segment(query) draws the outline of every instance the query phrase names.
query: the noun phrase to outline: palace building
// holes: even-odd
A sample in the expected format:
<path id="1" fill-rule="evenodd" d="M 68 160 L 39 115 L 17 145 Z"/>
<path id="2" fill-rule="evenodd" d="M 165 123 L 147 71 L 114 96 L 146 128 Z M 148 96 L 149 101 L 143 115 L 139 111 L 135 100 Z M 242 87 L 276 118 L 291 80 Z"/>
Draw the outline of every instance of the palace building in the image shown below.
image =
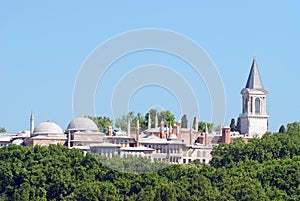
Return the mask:
<path id="1" fill-rule="evenodd" d="M 268 93 L 264 88 L 258 68 L 256 58 L 254 58 L 245 88 L 241 90 L 242 100 L 242 112 L 239 117 L 241 125 L 240 132 L 231 132 L 229 127 L 223 127 L 220 131 L 209 133 L 206 126 L 205 132 L 198 131 L 198 117 L 194 118 L 193 126 L 187 127 L 186 114 L 176 125 L 165 125 L 164 121 L 159 122 L 156 114 L 154 128 L 151 127 L 151 119 L 148 120 L 148 128 L 144 130 L 140 130 L 139 120 L 136 121 L 136 133 L 130 133 L 131 123 L 129 117 L 127 122 L 128 132 L 121 131 L 113 133 L 112 126 L 108 126 L 108 133 L 99 132 L 97 125 L 90 119 L 86 117 L 79 117 L 72 120 L 64 131 L 57 123 L 49 121 L 41 122 L 34 128 L 34 114 L 30 115 L 30 131 L 16 134 L 4 134 L 0 135 L 0 146 L 5 146 L 12 143 L 28 146 L 48 146 L 51 144 L 58 144 L 67 146 L 70 148 L 77 148 L 85 151 L 99 154 L 108 157 L 112 157 L 116 154 L 126 158 L 129 155 L 149 158 L 153 161 L 165 161 L 172 163 L 184 164 L 197 160 L 208 164 L 211 159 L 211 152 L 215 146 L 221 143 L 228 144 L 240 137 L 246 141 L 250 138 L 261 138 L 268 130 L 268 117 L 266 107 L 266 97 Z"/>

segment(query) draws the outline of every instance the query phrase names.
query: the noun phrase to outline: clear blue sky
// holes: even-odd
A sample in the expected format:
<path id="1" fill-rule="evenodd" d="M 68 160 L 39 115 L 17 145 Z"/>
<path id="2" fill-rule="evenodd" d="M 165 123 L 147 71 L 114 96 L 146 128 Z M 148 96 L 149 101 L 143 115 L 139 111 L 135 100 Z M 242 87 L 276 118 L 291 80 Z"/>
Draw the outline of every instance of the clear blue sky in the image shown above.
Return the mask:
<path id="1" fill-rule="evenodd" d="M 1 91 L 0 118 L 0 125 L 12 132 L 29 129 L 29 116 L 31 111 L 35 112 L 36 124 L 46 120 L 57 122 L 64 130 L 73 117 L 72 110 L 72 97 L 74 84 L 81 65 L 92 50 L 104 41 L 116 35 L 130 30 L 144 28 L 160 28 L 172 30 L 183 34 L 197 42 L 211 57 L 216 65 L 224 83 L 227 99 L 225 124 L 229 124 L 231 117 L 237 118 L 241 110 L 241 98 L 240 91 L 245 85 L 253 55 L 256 55 L 264 86 L 269 92 L 267 109 L 270 116 L 269 124 L 271 131 L 277 131 L 280 125 L 295 121 L 300 121 L 300 95 L 299 91 L 300 81 L 300 38 L 300 11 L 300 1 L 189 1 L 179 3 L 175 1 L 120 1 L 86 1 L 3 1 L 0 6 L 0 87 Z M 166 54 L 151 51 L 133 54 L 120 60 L 111 70 L 104 79 L 113 82 L 104 87 L 98 87 L 96 95 L 96 109 L 97 115 L 111 115 L 109 92 L 123 72 L 142 64 L 157 63 L 172 66 L 179 71 L 183 62 Z M 148 86 L 137 92 L 132 98 L 129 109 L 145 113 L 149 107 L 156 104 L 170 110 L 180 118 L 180 112 L 173 96 L 161 88 Z M 210 121 L 211 115 L 210 97 L 204 83 L 187 70 L 181 74 L 187 76 L 191 85 L 199 85 L 197 96 L 200 100 L 200 121 Z"/>

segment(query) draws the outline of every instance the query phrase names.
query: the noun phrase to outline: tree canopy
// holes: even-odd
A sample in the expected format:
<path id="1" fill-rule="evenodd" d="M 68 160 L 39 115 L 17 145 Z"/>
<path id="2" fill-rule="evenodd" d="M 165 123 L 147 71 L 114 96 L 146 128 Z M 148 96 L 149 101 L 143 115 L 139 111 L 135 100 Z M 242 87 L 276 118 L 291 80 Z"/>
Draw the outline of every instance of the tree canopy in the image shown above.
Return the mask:
<path id="1" fill-rule="evenodd" d="M 133 157 L 123 158 L 116 158 L 109 163 L 115 166 L 108 166 L 107 160 L 98 155 L 90 154 L 84 155 L 83 151 L 76 149 L 69 149 L 65 146 L 53 145 L 46 147 L 26 147 L 15 145 L 6 146 L 0 149 L 0 200 L 129 200 L 178 200 L 182 201 L 189 200 L 284 200 L 300 200 L 300 124 L 296 122 L 288 125 L 286 133 L 267 134 L 261 139 L 253 139 L 246 143 L 239 139 L 230 144 L 222 144 L 214 148 L 210 166 L 202 164 L 198 161 L 185 165 L 154 166 L 159 168 L 154 172 L 147 169 L 153 165 L 148 159 L 140 158 L 135 161 Z M 133 173 L 137 170 L 144 172 L 140 174 Z"/>
<path id="2" fill-rule="evenodd" d="M 0 127 L 0 133 L 6 133 L 7 132 L 5 128 L 4 127 Z"/>
<path id="3" fill-rule="evenodd" d="M 108 117 L 104 117 L 101 116 L 97 117 L 88 117 L 91 119 L 95 122 L 101 132 L 107 133 L 108 129 L 108 126 L 112 126 L 112 120 Z"/>

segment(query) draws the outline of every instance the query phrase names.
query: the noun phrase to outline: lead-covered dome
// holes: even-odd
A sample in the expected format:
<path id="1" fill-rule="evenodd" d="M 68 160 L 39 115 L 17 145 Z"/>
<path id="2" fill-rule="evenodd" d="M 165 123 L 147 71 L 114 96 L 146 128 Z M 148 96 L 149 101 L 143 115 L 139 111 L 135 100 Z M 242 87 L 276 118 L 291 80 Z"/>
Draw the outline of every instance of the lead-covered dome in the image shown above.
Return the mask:
<path id="1" fill-rule="evenodd" d="M 84 117 L 80 117 L 75 119 L 70 122 L 67 128 L 68 130 L 81 131 L 93 131 L 97 132 L 98 130 L 98 128 L 94 121 L 88 118 Z"/>
<path id="2" fill-rule="evenodd" d="M 47 122 L 43 122 L 37 125 L 34 129 L 33 134 L 63 134 L 63 131 L 60 126 L 59 127 L 56 123 L 48 121 Z"/>

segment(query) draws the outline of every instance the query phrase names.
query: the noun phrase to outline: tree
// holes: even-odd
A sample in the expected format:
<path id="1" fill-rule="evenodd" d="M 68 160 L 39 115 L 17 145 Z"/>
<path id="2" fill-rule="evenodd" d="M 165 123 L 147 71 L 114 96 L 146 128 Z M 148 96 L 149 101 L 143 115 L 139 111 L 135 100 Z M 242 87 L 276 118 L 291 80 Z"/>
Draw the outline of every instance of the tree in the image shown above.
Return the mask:
<path id="1" fill-rule="evenodd" d="M 241 133 L 241 120 L 239 116 L 237 120 L 236 131 L 240 133 Z"/>
<path id="2" fill-rule="evenodd" d="M 166 110 L 167 111 L 162 111 L 158 113 L 158 120 L 159 122 L 163 120 L 165 125 L 174 125 L 175 123 L 175 117 L 170 111 Z"/>
<path id="3" fill-rule="evenodd" d="M 127 124 L 128 126 L 128 117 L 130 121 L 130 130 L 131 132 L 135 132 L 136 130 L 137 119 L 139 118 L 140 130 L 146 129 L 146 122 L 145 117 L 144 117 L 139 113 L 136 114 L 138 115 L 133 114 L 135 113 L 131 111 L 126 115 L 124 115 L 120 118 L 116 119 L 115 124 L 115 126 L 119 128 L 124 131 L 127 131 L 128 129 Z"/>
<path id="4" fill-rule="evenodd" d="M 287 126 L 287 131 L 290 132 L 300 132 L 300 122 L 295 122 L 293 123 L 289 123 Z"/>
<path id="5" fill-rule="evenodd" d="M 231 120 L 230 126 L 230 130 L 231 132 L 235 132 L 236 130 L 235 120 L 233 117 Z"/>
<path id="6" fill-rule="evenodd" d="M 286 129 L 284 125 L 281 125 L 280 130 L 279 128 L 279 133 L 286 133 Z"/>
<path id="7" fill-rule="evenodd" d="M 159 126 L 161 121 L 164 121 L 165 126 L 174 125 L 175 123 L 175 117 L 171 112 L 167 110 L 165 111 L 161 111 L 159 112 L 155 109 L 151 109 L 145 116 L 145 125 L 148 126 L 149 117 L 150 115 L 151 121 L 151 127 L 153 128 L 155 125 L 156 118 L 156 114 L 157 114 L 158 122 L 158 126 Z"/>
<path id="8" fill-rule="evenodd" d="M 108 129 L 108 126 L 112 126 L 112 121 L 109 117 L 103 116 L 105 117 L 99 116 L 101 117 L 90 117 L 89 115 L 89 118 L 93 120 L 96 124 L 101 132 L 107 133 Z"/>
<path id="9" fill-rule="evenodd" d="M 121 118 L 117 118 L 115 121 L 115 126 L 120 129 L 124 131 L 127 131 L 127 115 L 123 115 Z"/>
<path id="10" fill-rule="evenodd" d="M 151 127 L 152 129 L 155 125 L 155 122 L 156 114 L 159 112 L 155 109 L 150 109 L 150 110 L 147 114 L 146 112 L 145 119 L 145 123 L 147 126 L 148 129 L 149 118 L 150 116 L 151 122 Z"/>
<path id="11" fill-rule="evenodd" d="M 206 124 L 208 128 L 208 132 L 211 133 L 213 129 L 213 123 L 208 123 L 201 121 L 198 123 L 198 131 L 201 132 L 205 132 L 206 130 Z"/>
<path id="12" fill-rule="evenodd" d="M 7 132 L 5 128 L 4 127 L 0 127 L 0 133 L 6 133 Z"/>

